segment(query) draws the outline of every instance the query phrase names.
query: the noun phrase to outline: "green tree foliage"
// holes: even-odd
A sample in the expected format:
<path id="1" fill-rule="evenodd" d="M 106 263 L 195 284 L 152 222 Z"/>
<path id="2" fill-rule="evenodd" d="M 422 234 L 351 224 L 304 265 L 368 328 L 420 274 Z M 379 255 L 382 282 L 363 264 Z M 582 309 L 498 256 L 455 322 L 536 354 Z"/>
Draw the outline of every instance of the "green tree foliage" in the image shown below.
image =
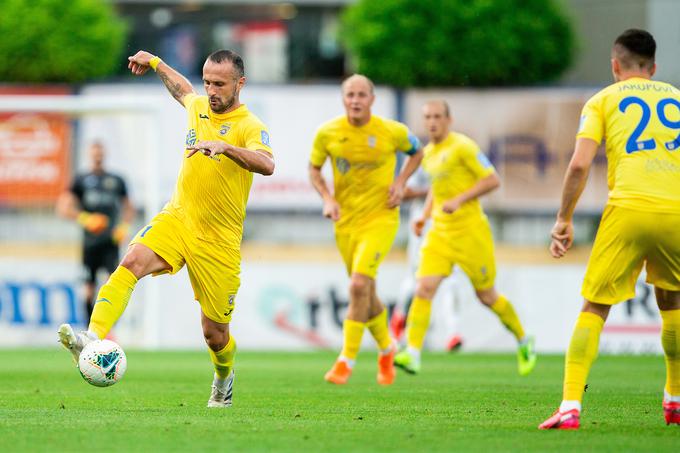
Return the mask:
<path id="1" fill-rule="evenodd" d="M 108 2 L 100 0 L 1 0 L 0 8 L 0 82 L 76 82 L 112 74 L 119 63 L 124 43 L 126 27 Z"/>
<path id="2" fill-rule="evenodd" d="M 574 49 L 574 37 L 570 23 L 554 0 L 360 0 L 345 10 L 342 20 L 342 39 L 357 60 L 358 71 L 380 82 L 396 86 L 491 86 L 528 85 L 554 80 L 568 68 L 572 60 Z"/>

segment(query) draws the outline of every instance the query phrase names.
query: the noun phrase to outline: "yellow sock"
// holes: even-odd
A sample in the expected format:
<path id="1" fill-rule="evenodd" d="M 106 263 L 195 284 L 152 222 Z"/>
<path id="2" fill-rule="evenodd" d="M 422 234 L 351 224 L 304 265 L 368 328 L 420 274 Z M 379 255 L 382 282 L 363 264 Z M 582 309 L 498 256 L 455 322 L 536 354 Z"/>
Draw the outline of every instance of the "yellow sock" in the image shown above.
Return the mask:
<path id="1" fill-rule="evenodd" d="M 115 323 L 125 310 L 133 290 L 138 280 L 131 271 L 122 266 L 118 266 L 116 270 L 111 274 L 108 280 L 101 288 L 98 294 L 90 321 L 89 330 L 97 334 L 100 339 L 104 339 Z"/>
<path id="2" fill-rule="evenodd" d="M 213 362 L 216 374 L 219 378 L 224 379 L 228 377 L 233 367 L 235 352 L 236 354 L 236 344 L 232 335 L 230 335 L 228 342 L 224 348 L 216 352 L 209 348 L 208 348 L 212 362 Z"/>
<path id="3" fill-rule="evenodd" d="M 354 361 L 357 357 L 366 323 L 346 319 L 343 324 L 343 334 L 344 340 L 341 355 L 346 358 Z"/>
<path id="4" fill-rule="evenodd" d="M 409 311 L 407 319 L 407 342 L 408 346 L 419 350 L 422 349 L 423 344 L 426 333 L 429 326 L 432 302 L 429 300 L 415 296 L 414 298 Z"/>
<path id="5" fill-rule="evenodd" d="M 578 317 L 565 359 L 565 372 L 563 392 L 563 400 L 576 401 L 581 402 L 587 377 L 592 364 L 596 358 L 598 350 L 600 333 L 604 324 L 604 319 L 593 313 L 585 312 L 581 312 Z"/>
<path id="6" fill-rule="evenodd" d="M 506 297 L 500 294 L 498 300 L 489 308 L 495 313 L 506 328 L 516 337 L 517 341 L 521 341 L 524 337 L 525 333 L 521 323 L 512 305 Z"/>
<path id="7" fill-rule="evenodd" d="M 392 341 L 389 332 L 387 322 L 387 310 L 383 309 L 381 313 L 368 321 L 366 325 L 378 345 L 379 350 L 384 351 L 391 347 Z"/>
<path id="8" fill-rule="evenodd" d="M 680 309 L 674 310 L 661 310 L 660 312 L 662 319 L 662 327 L 661 340 L 665 356 L 666 367 L 667 375 L 665 387 L 666 392 L 673 396 L 680 396 Z"/>

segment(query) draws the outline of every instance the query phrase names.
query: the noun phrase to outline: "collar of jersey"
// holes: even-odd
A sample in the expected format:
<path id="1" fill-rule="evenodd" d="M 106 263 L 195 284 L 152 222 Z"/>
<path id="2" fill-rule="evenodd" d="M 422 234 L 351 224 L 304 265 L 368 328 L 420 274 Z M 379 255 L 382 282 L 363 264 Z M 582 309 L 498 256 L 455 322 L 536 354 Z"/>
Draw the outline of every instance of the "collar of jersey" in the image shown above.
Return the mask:
<path id="1" fill-rule="evenodd" d="M 226 120 L 234 118 L 234 117 L 243 115 L 248 112 L 246 104 L 242 104 L 237 108 L 227 113 L 223 113 L 219 114 L 215 113 L 211 110 L 209 112 L 211 118 L 218 120 Z"/>
<path id="2" fill-rule="evenodd" d="M 367 123 L 361 126 L 356 126 L 351 123 L 346 115 L 343 116 L 345 124 L 350 127 L 354 128 L 361 129 L 368 127 L 374 123 L 374 121 L 375 115 L 371 114 Z"/>

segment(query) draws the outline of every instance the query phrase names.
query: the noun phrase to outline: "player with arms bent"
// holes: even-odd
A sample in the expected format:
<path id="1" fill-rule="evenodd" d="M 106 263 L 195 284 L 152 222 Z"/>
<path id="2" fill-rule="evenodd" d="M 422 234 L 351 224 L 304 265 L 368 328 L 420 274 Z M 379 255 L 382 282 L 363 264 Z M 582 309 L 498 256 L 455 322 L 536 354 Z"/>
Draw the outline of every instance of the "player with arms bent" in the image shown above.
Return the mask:
<path id="1" fill-rule="evenodd" d="M 262 122 L 239 101 L 239 94 L 245 83 L 243 59 L 230 50 L 220 50 L 208 56 L 203 68 L 203 81 L 207 96 L 199 96 L 185 78 L 154 55 L 142 50 L 130 57 L 128 66 L 134 75 L 143 75 L 150 68 L 154 69 L 172 96 L 186 108 L 188 116 L 185 157 L 172 198 L 147 226 L 137 233 L 121 263 L 99 292 L 88 331 L 76 334 L 69 325 L 62 325 L 59 330 L 60 341 L 77 358 L 85 344 L 95 338 L 103 338 L 123 312 L 138 280 L 149 274 L 176 273 L 186 264 L 195 296 L 201 307 L 201 325 L 215 370 L 212 392 L 207 407 L 228 407 L 232 404 L 233 368 L 235 342 L 228 330 L 240 281 L 240 248 L 246 204 L 252 180 L 252 173 L 273 174 L 274 166 L 268 132 Z"/>
<path id="2" fill-rule="evenodd" d="M 377 382 L 382 385 L 390 385 L 395 379 L 393 360 L 395 349 L 387 326 L 387 311 L 377 296 L 375 279 L 379 265 L 391 248 L 399 226 L 399 207 L 407 179 L 417 168 L 422 158 L 419 141 L 403 124 L 371 114 L 371 107 L 375 99 L 373 83 L 363 75 L 352 75 L 342 83 L 342 96 L 346 114 L 324 123 L 317 132 L 310 158 L 309 171 L 311 183 L 323 198 L 323 214 L 334 221 L 336 242 L 350 277 L 349 297 L 350 302 L 343 328 L 343 349 L 332 369 L 324 376 L 327 382 L 345 385 L 351 374 L 366 326 L 376 341 L 379 349 Z M 333 168 L 334 192 L 331 194 L 320 169 L 329 157 Z M 399 175 L 395 179 L 396 154 L 400 150 L 409 156 Z"/>
<path id="3" fill-rule="evenodd" d="M 459 265 L 469 278 L 481 303 L 490 308 L 518 341 L 518 365 L 520 374 L 526 375 L 534 368 L 536 360 L 533 338 L 525 335 L 523 327 L 510 301 L 495 290 L 495 264 L 493 240 L 489 224 L 478 199 L 496 188 L 501 184 L 494 168 L 475 142 L 463 134 L 450 131 L 451 118 L 448 104 L 444 101 L 431 101 L 424 105 L 424 118 L 430 141 L 424 150 L 423 169 L 430 175 L 431 185 L 421 217 L 414 222 L 413 227 L 417 235 L 421 235 L 427 219 L 432 218 L 433 223 L 421 248 L 420 261 L 417 272 L 416 293 L 407 317 L 407 349 L 396 355 L 395 364 L 413 375 L 420 371 L 420 354 L 429 324 L 432 301 L 441 283 L 451 272 L 455 264 Z"/>
<path id="4" fill-rule="evenodd" d="M 655 61 L 656 44 L 652 36 L 644 30 L 630 29 L 620 35 L 613 46 L 611 63 L 613 76 L 616 82 L 593 96 L 584 106 L 574 152 L 565 177 L 561 206 L 552 232 L 551 253 L 556 259 L 564 256 L 573 243 L 573 215 L 576 204 L 585 186 L 590 166 L 602 141 L 606 142 L 609 196 L 595 240 L 582 287 L 584 305 L 578 317 L 566 355 L 563 400 L 556 413 L 540 425 L 539 429 L 577 429 L 580 425 L 581 402 L 588 373 L 598 351 L 599 337 L 611 306 L 634 296 L 636 281 L 644 263 L 647 271 L 647 282 L 653 284 L 662 319 L 661 341 L 664 350 L 667 370 L 663 406 L 666 422 L 680 424 L 680 150 L 680 91 L 669 84 L 651 80 L 656 68 Z"/>

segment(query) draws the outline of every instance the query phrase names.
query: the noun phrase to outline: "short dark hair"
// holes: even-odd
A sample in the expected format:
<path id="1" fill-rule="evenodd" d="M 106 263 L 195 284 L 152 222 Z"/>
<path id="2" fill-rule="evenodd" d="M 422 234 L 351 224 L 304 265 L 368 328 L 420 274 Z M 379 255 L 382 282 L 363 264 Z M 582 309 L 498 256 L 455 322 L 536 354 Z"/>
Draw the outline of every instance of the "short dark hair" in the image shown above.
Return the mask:
<path id="1" fill-rule="evenodd" d="M 628 29 L 618 36 L 614 44 L 614 50 L 615 56 L 626 69 L 645 70 L 650 70 L 654 67 L 655 59 L 656 43 L 653 37 L 649 32 L 639 29 Z"/>
<path id="2" fill-rule="evenodd" d="M 242 57 L 238 54 L 230 50 L 219 50 L 212 53 L 208 56 L 207 60 L 211 61 L 215 63 L 221 63 L 227 61 L 231 63 L 237 71 L 239 79 L 245 75 L 244 63 Z"/>

